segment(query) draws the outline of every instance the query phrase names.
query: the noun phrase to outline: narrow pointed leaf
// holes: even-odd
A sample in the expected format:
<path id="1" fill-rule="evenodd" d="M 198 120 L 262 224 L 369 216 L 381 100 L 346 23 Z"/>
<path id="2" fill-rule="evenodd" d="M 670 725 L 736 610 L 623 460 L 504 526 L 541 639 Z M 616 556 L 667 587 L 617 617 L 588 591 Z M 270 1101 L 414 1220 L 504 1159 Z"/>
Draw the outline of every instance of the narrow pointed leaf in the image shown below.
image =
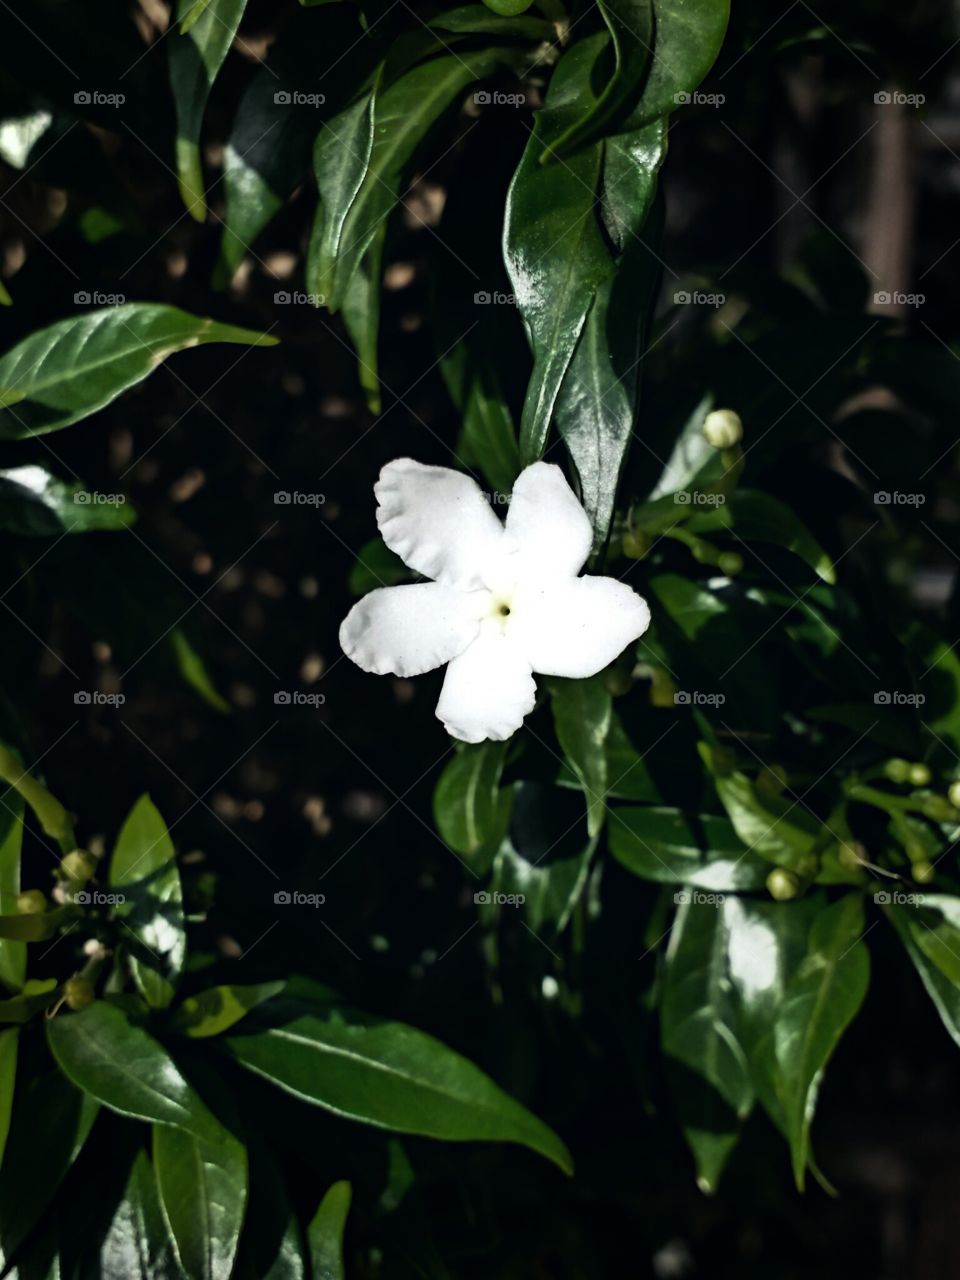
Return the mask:
<path id="1" fill-rule="evenodd" d="M 308 1228 L 308 1242 L 310 1251 L 313 1280 L 345 1280 L 346 1274 L 343 1251 L 343 1238 L 352 1195 L 350 1182 L 340 1181 L 333 1184 L 325 1194 Z"/>

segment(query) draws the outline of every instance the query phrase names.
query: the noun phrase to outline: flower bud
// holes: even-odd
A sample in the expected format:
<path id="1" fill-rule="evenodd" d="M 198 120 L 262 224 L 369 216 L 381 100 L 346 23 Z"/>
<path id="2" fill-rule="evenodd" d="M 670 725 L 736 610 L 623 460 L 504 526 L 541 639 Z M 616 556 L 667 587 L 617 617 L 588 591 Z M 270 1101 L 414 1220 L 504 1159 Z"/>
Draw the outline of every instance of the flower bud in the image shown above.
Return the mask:
<path id="1" fill-rule="evenodd" d="M 720 554 L 717 559 L 717 566 L 724 575 L 730 577 L 734 576 L 742 571 L 744 564 L 742 556 L 736 552 L 725 551 Z"/>
<path id="2" fill-rule="evenodd" d="M 886 761 L 883 771 L 886 778 L 895 783 L 902 783 L 906 782 L 910 779 L 911 765 L 907 760 L 900 758 L 892 758 Z"/>
<path id="3" fill-rule="evenodd" d="M 950 802 L 955 808 L 960 808 L 960 779 L 950 784 L 947 795 Z"/>
<path id="4" fill-rule="evenodd" d="M 930 883 L 935 878 L 935 868 L 927 859 L 913 863 L 911 869 L 913 878 L 917 883 L 924 884 Z"/>
<path id="5" fill-rule="evenodd" d="M 641 530 L 628 529 L 622 536 L 621 544 L 624 555 L 632 559 L 642 559 L 648 552 L 652 545 L 652 540 L 648 534 Z"/>
<path id="6" fill-rule="evenodd" d="M 931 780 L 931 772 L 928 766 L 922 763 L 915 763 L 910 766 L 909 775 L 909 780 L 911 784 L 917 787 L 927 786 Z"/>
<path id="7" fill-rule="evenodd" d="M 60 864 L 62 872 L 70 881 L 85 882 L 91 879 L 95 873 L 97 864 L 96 859 L 89 853 L 83 850 L 77 849 L 65 855 Z"/>
<path id="8" fill-rule="evenodd" d="M 91 983 L 84 977 L 78 975 L 70 978 L 65 982 L 62 991 L 63 1000 L 71 1010 L 78 1010 L 88 1006 L 95 1000 L 95 992 Z"/>
<path id="9" fill-rule="evenodd" d="M 867 860 L 867 852 L 864 846 L 859 842 L 850 843 L 842 842 L 837 847 L 837 859 L 840 866 L 845 870 L 851 872 L 862 871 Z"/>
<path id="10" fill-rule="evenodd" d="M 708 443 L 718 449 L 727 449 L 739 444 L 743 436 L 743 424 L 738 414 L 731 409 L 719 409 L 707 414 L 703 426 L 703 434 Z"/>
<path id="11" fill-rule="evenodd" d="M 18 913 L 23 915 L 42 914 L 47 910 L 47 901 L 43 891 L 36 889 L 31 889 L 19 893 L 16 900 L 16 908 Z"/>
<path id="12" fill-rule="evenodd" d="M 766 886 L 772 898 L 778 901 L 787 901 L 796 897 L 800 888 L 800 882 L 798 876 L 793 872 L 781 867 L 775 867 L 769 874 L 766 880 Z"/>
<path id="13" fill-rule="evenodd" d="M 808 853 L 801 856 L 798 860 L 796 866 L 796 875 L 801 878 L 807 880 L 813 879 L 819 871 L 819 860 L 816 855 L 812 853 Z"/>

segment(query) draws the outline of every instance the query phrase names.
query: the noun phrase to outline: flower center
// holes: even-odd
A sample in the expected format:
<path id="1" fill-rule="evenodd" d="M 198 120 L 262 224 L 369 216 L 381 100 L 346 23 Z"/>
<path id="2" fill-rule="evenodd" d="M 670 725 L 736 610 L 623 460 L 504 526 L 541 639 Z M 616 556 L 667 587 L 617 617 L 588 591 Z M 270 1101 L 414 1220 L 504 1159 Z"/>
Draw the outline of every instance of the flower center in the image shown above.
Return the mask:
<path id="1" fill-rule="evenodd" d="M 510 605 L 502 601 L 497 607 L 497 611 L 500 616 L 505 618 L 510 615 L 511 611 Z"/>

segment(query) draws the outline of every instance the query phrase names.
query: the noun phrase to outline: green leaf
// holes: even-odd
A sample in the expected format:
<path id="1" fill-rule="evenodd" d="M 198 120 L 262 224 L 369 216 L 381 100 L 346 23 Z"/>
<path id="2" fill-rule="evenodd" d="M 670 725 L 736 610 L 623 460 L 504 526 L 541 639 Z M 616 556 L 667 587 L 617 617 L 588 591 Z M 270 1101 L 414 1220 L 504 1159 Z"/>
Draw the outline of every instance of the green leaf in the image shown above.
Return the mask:
<path id="1" fill-rule="evenodd" d="M 50 912 L 34 914 L 19 914 L 8 916 L 0 916 L 0 939 L 24 942 L 36 942 L 49 940 L 64 919 L 66 913 L 63 907 Z"/>
<path id="2" fill-rule="evenodd" d="M 385 220 L 377 229 L 347 283 L 341 302 L 344 324 L 356 350 L 358 365 L 358 378 L 371 413 L 379 414 L 381 410 L 378 345 L 382 265 L 386 236 Z"/>
<path id="3" fill-rule="evenodd" d="M 21 439 L 66 427 L 110 403 L 123 391 L 145 379 L 166 357 L 185 348 L 215 342 L 273 346 L 276 340 L 266 335 L 192 315 L 169 305 L 153 303 L 129 303 L 84 313 L 36 331 L 0 358 L 0 405 L 13 407 L 0 407 L 0 439 Z"/>
<path id="4" fill-rule="evenodd" d="M 305 1243 L 298 1218 L 290 1202 L 281 1172 L 268 1150 L 257 1146 L 248 1153 L 250 1180 L 249 1202 L 240 1243 L 240 1256 L 235 1275 L 246 1280 L 307 1280 L 308 1272 Z"/>
<path id="5" fill-rule="evenodd" d="M 800 804 L 784 795 L 759 791 L 745 774 L 739 771 L 713 775 L 718 795 L 737 834 L 750 851 L 772 863 L 797 871 L 802 870 L 818 835 L 817 823 Z"/>
<path id="6" fill-rule="evenodd" d="M 523 1144 L 549 1158 L 568 1174 L 572 1168 L 569 1153 L 555 1133 L 495 1085 L 480 1069 L 429 1035 L 404 1024 L 332 1007 L 312 1012 L 294 1001 L 282 1013 L 276 1005 L 269 1023 L 254 1031 L 252 1018 L 242 1025 L 249 1030 L 222 1042 L 237 1061 L 297 1097 L 345 1117 L 388 1129 L 452 1141 L 508 1141 Z"/>
<path id="7" fill-rule="evenodd" d="M 343 1252 L 343 1238 L 352 1195 L 350 1182 L 338 1181 L 331 1186 L 325 1194 L 308 1228 L 308 1240 L 311 1259 L 313 1280 L 345 1280 L 346 1274 Z"/>
<path id="8" fill-rule="evenodd" d="M 463 34 L 482 34 L 503 37 L 541 41 L 554 41 L 557 34 L 555 26 L 547 20 L 529 15 L 504 16 L 493 13 L 484 4 L 469 4 L 447 11 L 432 19 L 429 24 L 431 28 Z"/>
<path id="9" fill-rule="evenodd" d="M 21 1024 L 26 1022 L 37 1013 L 49 1007 L 56 1000 L 58 984 L 55 978 L 40 980 L 27 980 L 19 994 L 8 999 L 0 999 L 0 1022 Z"/>
<path id="10" fill-rule="evenodd" d="M 81 485 L 64 482 L 39 465 L 29 465 L 0 471 L 0 531 L 21 536 L 51 537 L 63 534 L 125 528 L 137 519 L 133 508 L 126 503 L 124 495 L 108 495 L 111 501 L 101 502 Z"/>
<path id="11" fill-rule="evenodd" d="M 398 556 L 387 547 L 381 538 L 377 537 L 366 543 L 356 555 L 356 560 L 350 571 L 348 579 L 348 587 L 351 593 L 359 596 L 379 587 L 392 586 L 411 578 L 413 574 Z"/>
<path id="12" fill-rule="evenodd" d="M 477 467 L 497 494 L 508 495 L 522 466 L 513 419 L 505 399 L 496 368 L 491 362 L 477 362 L 475 344 L 471 343 L 467 359 L 470 363 L 463 409 L 463 424 L 457 446 L 457 455 L 468 465 Z"/>
<path id="13" fill-rule="evenodd" d="M 542 166 L 538 160 L 544 149 L 551 147 L 582 114 L 585 101 L 589 100 L 590 78 L 604 37 L 592 37 L 575 44 L 560 60 L 551 82 L 545 108 L 536 114 L 536 123 L 509 188 L 504 227 L 504 257 L 533 354 L 533 369 L 524 404 L 520 432 L 520 450 L 525 465 L 537 460 L 543 452 L 559 391 L 598 288 L 612 272 L 612 264 L 595 211 L 600 178 L 602 148 L 595 144 L 561 164 Z"/>
<path id="14" fill-rule="evenodd" d="M 237 1023 L 250 1011 L 284 989 L 286 983 L 281 980 L 245 986 L 220 985 L 186 998 L 176 1011 L 171 1021 L 171 1028 L 193 1038 L 205 1038 L 219 1035 Z"/>
<path id="15" fill-rule="evenodd" d="M 19 1029 L 15 1027 L 0 1030 L 0 1165 L 1 1167 L 10 1126 L 15 1083 Z"/>
<path id="16" fill-rule="evenodd" d="M 184 1273 L 193 1280 L 228 1280 L 232 1272 L 246 1205 L 247 1183 L 247 1161 L 245 1147 L 221 1125 L 218 1132 L 201 1138 L 177 1128 L 157 1123 L 153 1129 L 153 1160 L 163 1213 L 172 1234 L 177 1255 Z"/>
<path id="17" fill-rule="evenodd" d="M 716 58 L 723 41 L 729 16 L 729 0 L 653 0 L 655 31 L 655 41 L 650 71 L 639 106 L 630 121 L 635 127 L 670 114 L 682 100 L 681 95 L 691 94 L 706 75 Z"/>
<path id="18" fill-rule="evenodd" d="M 662 267 L 650 241 L 659 238 L 659 216 L 655 226 L 646 225 L 656 190 L 658 172 L 666 153 L 666 129 L 660 120 L 642 130 L 609 138 L 604 149 L 602 210 L 606 227 L 618 251 L 615 274 L 600 286 L 560 390 L 556 405 L 556 423 L 580 479 L 581 500 L 594 526 L 594 550 L 602 548 L 610 526 L 621 469 L 636 426 L 640 379 L 651 311 Z"/>
<path id="19" fill-rule="evenodd" d="M 509 743 L 488 741 L 479 744 L 465 745 L 449 760 L 438 781 L 433 798 L 434 821 L 443 840 L 455 851 L 466 856 L 474 855 L 498 842 L 504 834 L 507 815 L 499 786 Z"/>
<path id="20" fill-rule="evenodd" d="M 246 5 L 246 0 L 178 0 L 176 18 L 181 28 L 169 36 L 167 43 L 169 76 L 177 117 L 176 164 L 181 198 L 192 217 L 201 222 L 206 218 L 206 208 L 199 142 L 204 112 L 211 88 L 232 44 Z"/>
<path id="21" fill-rule="evenodd" d="M 170 633 L 170 640 L 178 670 L 185 682 L 197 692 L 207 705 L 219 712 L 226 714 L 232 710 L 230 703 L 218 692 L 210 676 L 205 663 L 198 651 L 194 648 L 186 634 L 180 627 L 175 627 Z"/>
<path id="22" fill-rule="evenodd" d="M 960 1046 L 960 899 L 947 895 L 922 893 L 917 895 L 880 891 L 875 896 L 894 926 L 949 1034 Z"/>
<path id="23" fill-rule="evenodd" d="M 148 796 L 144 795 L 135 804 L 121 830 L 110 862 L 109 881 L 111 888 L 122 893 L 124 898 L 116 910 L 116 916 L 125 926 L 124 940 L 130 948 L 130 963 L 135 983 L 150 1007 L 163 1008 L 170 1003 L 185 961 L 186 938 L 180 877 L 174 848 L 163 819 Z"/>
<path id="24" fill-rule="evenodd" d="M 129 1021 L 120 1006 L 99 1000 L 80 1012 L 57 1017 L 46 1024 L 49 1045 L 64 1074 L 83 1091 L 120 1114 L 156 1124 L 172 1125 L 202 1140 L 216 1139 L 223 1130 L 161 1044 L 147 1032 Z"/>
<path id="25" fill-rule="evenodd" d="M 810 1157 L 810 1128 L 823 1071 L 841 1036 L 863 1002 L 869 982 L 869 953 L 862 940 L 864 925 L 862 899 L 850 893 L 819 913 L 811 931 L 806 955 L 789 982 L 776 1021 L 775 1048 L 786 1133 L 790 1144 L 795 1179 L 799 1190 L 803 1187 L 805 1173 Z"/>
<path id="26" fill-rule="evenodd" d="M 653 13 L 650 0 L 598 0 L 598 7 L 610 33 L 614 62 L 612 73 L 605 87 L 583 117 L 568 127 L 549 149 L 545 147 L 540 163 L 551 163 L 613 132 L 636 103 L 647 68 L 653 28 Z"/>
<path id="27" fill-rule="evenodd" d="M 59 1070 L 50 1070 L 38 1075 L 21 1075 L 0 1176 L 0 1268 L 7 1268 L 15 1252 L 33 1229 L 54 1197 L 64 1177 L 84 1145 L 98 1111 L 97 1102 L 67 1081 Z"/>
<path id="28" fill-rule="evenodd" d="M 681 899 L 668 945 L 661 1014 L 661 1041 L 664 1052 L 707 1081 L 741 1119 L 749 1112 L 754 1096 L 746 1054 L 739 1035 L 737 1007 L 728 974 L 729 929 L 725 917 L 723 897 L 711 902 L 712 895 L 687 891 L 677 895 Z"/>
<path id="29" fill-rule="evenodd" d="M 20 865 L 23 830 L 23 799 L 14 792 L 6 791 L 0 794 L 0 912 L 7 914 L 14 912 L 20 889 Z M 26 948 L 22 942 L 0 938 L 0 982 L 16 993 L 23 985 L 26 972 Z"/>
<path id="30" fill-rule="evenodd" d="M 666 807 L 624 807 L 612 809 L 609 830 L 610 850 L 620 863 L 637 876 L 660 883 L 689 885 L 705 891 L 726 893 L 762 889 L 770 866 L 746 849 L 729 820 L 711 815 L 697 815 Z"/>
<path id="31" fill-rule="evenodd" d="M 606 742 L 611 725 L 612 711 L 612 696 L 605 686 L 602 674 L 588 679 L 574 680 L 553 679 L 549 683 L 555 730 L 562 749 L 583 788 L 586 800 L 588 836 L 595 838 L 602 828 L 606 812 L 607 769 Z"/>
<path id="32" fill-rule="evenodd" d="M 173 1248 L 161 1207 L 154 1171 L 146 1152 L 139 1150 L 134 1159 L 122 1198 L 103 1242 L 100 1259 L 104 1275 L 121 1276 L 126 1280 L 155 1280 L 177 1274 L 177 1265 Z"/>
<path id="33" fill-rule="evenodd" d="M 836 572 L 831 559 L 791 509 L 772 496 L 758 491 L 738 489 L 726 500 L 738 536 L 747 541 L 755 540 L 773 543 L 793 552 L 813 568 L 820 578 L 832 586 L 836 581 Z"/>

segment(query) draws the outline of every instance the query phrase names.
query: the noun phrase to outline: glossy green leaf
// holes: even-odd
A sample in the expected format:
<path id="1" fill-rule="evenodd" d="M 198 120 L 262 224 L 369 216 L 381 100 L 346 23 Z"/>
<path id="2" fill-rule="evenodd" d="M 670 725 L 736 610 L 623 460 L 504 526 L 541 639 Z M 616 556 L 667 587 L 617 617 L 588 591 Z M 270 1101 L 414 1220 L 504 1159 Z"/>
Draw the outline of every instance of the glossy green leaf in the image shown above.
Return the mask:
<path id="1" fill-rule="evenodd" d="M 16 909 L 16 901 L 20 891 L 20 863 L 23 832 L 23 801 L 16 792 L 6 791 L 0 793 L 0 912 L 11 915 Z M 23 942 L 0 938 L 0 982 L 15 993 L 23 986 L 26 970 L 26 949 Z"/>
<path id="2" fill-rule="evenodd" d="M 8 1266 L 14 1253 L 31 1232 L 54 1197 L 64 1177 L 84 1145 L 98 1111 L 98 1102 L 71 1084 L 57 1069 L 22 1077 L 18 1088 L 0 1176 L 0 1269 Z"/>
<path id="3" fill-rule="evenodd" d="M 739 837 L 751 852 L 777 865 L 799 871 L 804 866 L 818 835 L 817 823 L 802 806 L 788 796 L 760 791 L 743 772 L 733 771 L 713 777 L 717 793 Z"/>
<path id="4" fill-rule="evenodd" d="M 0 531 L 21 536 L 51 537 L 63 534 L 124 528 L 136 520 L 135 512 L 122 495 L 109 495 L 111 501 L 103 502 L 79 484 L 64 482 L 39 465 L 28 465 L 0 471 Z"/>
<path id="5" fill-rule="evenodd" d="M 404 1024 L 331 1007 L 313 1011 L 294 1001 L 282 1016 L 278 1007 L 261 1029 L 254 1029 L 253 1017 L 241 1024 L 241 1034 L 228 1037 L 222 1042 L 237 1061 L 304 1101 L 313 1103 L 342 1116 L 384 1128 L 447 1140 L 517 1142 L 539 1152 L 570 1173 L 570 1155 L 556 1134 L 491 1081 L 480 1069 L 432 1037 Z"/>
<path id="6" fill-rule="evenodd" d="M 178 0 L 176 17 L 181 29 L 170 34 L 167 44 L 169 77 L 177 116 L 176 164 L 181 198 L 192 217 L 201 222 L 206 218 L 206 207 L 199 141 L 205 108 L 212 86 L 232 44 L 246 5 L 246 0 Z"/>
<path id="7" fill-rule="evenodd" d="M 653 31 L 653 12 L 651 0 L 598 0 L 598 7 L 609 31 L 614 60 L 610 77 L 600 94 L 583 117 L 574 123 L 544 152 L 540 162 L 551 163 L 615 131 L 636 104 L 647 69 Z"/>
<path id="8" fill-rule="evenodd" d="M 308 1228 L 308 1238 L 313 1280 L 346 1280 L 346 1274 L 343 1250 L 343 1238 L 352 1197 L 351 1184 L 346 1181 L 338 1181 L 331 1186 L 325 1194 Z"/>
<path id="9" fill-rule="evenodd" d="M 757 491 L 738 489 L 728 497 L 727 503 L 737 535 L 747 541 L 754 540 L 773 543 L 791 551 L 809 564 L 824 581 L 832 585 L 836 582 L 836 574 L 832 561 L 810 532 L 786 505 L 771 495 Z"/>
<path id="10" fill-rule="evenodd" d="M 163 819 L 148 796 L 144 795 L 135 803 L 118 837 L 109 866 L 109 882 L 112 889 L 122 894 L 124 901 L 117 906 L 116 915 L 125 925 L 125 942 L 130 950 L 130 965 L 136 985 L 149 1005 L 162 1008 L 170 1003 L 185 960 L 186 938 L 180 877 L 174 848 Z"/>
<path id="11" fill-rule="evenodd" d="M 178 671 L 187 684 L 197 692 L 206 704 L 224 715 L 232 710 L 230 703 L 216 689 L 201 655 L 193 645 L 181 627 L 174 627 L 169 636 L 170 641 Z"/>
<path id="12" fill-rule="evenodd" d="M 511 16 L 498 15 L 482 4 L 467 4 L 442 13 L 430 21 L 430 26 L 439 30 L 465 34 L 482 34 L 503 37 L 541 41 L 553 41 L 557 34 L 555 26 L 547 20 L 527 14 Z"/>
<path id="13" fill-rule="evenodd" d="M 160 303 L 131 303 L 85 312 L 34 332 L 0 358 L 0 439 L 20 439 L 64 428 L 110 403 L 126 389 L 140 382 L 171 354 L 186 348 L 214 342 L 272 346 L 276 340 L 266 335 L 192 315 L 177 308 Z"/>
<path id="14" fill-rule="evenodd" d="M 465 745 L 452 756 L 440 776 L 433 797 L 434 821 L 443 840 L 458 853 L 469 857 L 498 841 L 504 833 L 506 816 L 499 784 L 509 743 L 489 741 Z"/>
<path id="15" fill-rule="evenodd" d="M 119 1006 L 99 1000 L 79 1013 L 62 1014 L 48 1023 L 46 1028 L 49 1045 L 64 1074 L 80 1089 L 119 1114 L 149 1122 L 174 1126 L 202 1140 L 216 1138 L 222 1129 L 161 1044 L 146 1031 L 130 1022 Z"/>
<path id="16" fill-rule="evenodd" d="M 358 379 L 371 413 L 378 414 L 381 410 L 381 397 L 379 375 L 379 323 L 383 256 L 386 238 L 386 224 L 384 220 L 376 229 L 370 241 L 347 282 L 341 301 L 344 324 L 356 351 L 358 364 Z"/>
<path id="17" fill-rule="evenodd" d="M 561 58 L 550 85 L 546 106 L 540 111 L 509 190 L 504 223 L 504 257 L 533 354 L 533 370 L 523 408 L 520 432 L 520 450 L 525 465 L 537 460 L 543 453 L 558 394 L 598 288 L 612 272 L 612 264 L 595 211 L 600 178 L 602 152 L 599 144 L 585 149 L 561 164 L 541 166 L 539 157 L 580 118 L 603 37 L 590 37 L 575 44 Z"/>
<path id="18" fill-rule="evenodd" d="M 923 893 L 917 895 L 881 890 L 875 895 L 894 926 L 949 1034 L 960 1046 L 960 899 L 948 895 Z"/>
<path id="19" fill-rule="evenodd" d="M 237 985 L 219 985 L 186 998 L 176 1011 L 171 1021 L 172 1028 L 192 1038 L 205 1038 L 219 1035 L 237 1023 L 253 1009 L 284 989 L 286 983 L 282 980 L 245 986 Z"/>
<path id="20" fill-rule="evenodd" d="M 105 1275 L 123 1276 L 125 1280 L 156 1280 L 177 1274 L 176 1257 L 160 1203 L 154 1169 L 146 1153 L 140 1149 L 134 1159 L 123 1195 L 103 1242 L 100 1258 Z"/>
<path id="21" fill-rule="evenodd" d="M 555 729 L 560 746 L 582 786 L 586 800 L 588 833 L 591 838 L 597 836 L 602 828 L 606 812 L 607 771 L 606 742 L 612 720 L 612 697 L 600 675 L 580 680 L 551 680 L 549 684 Z"/>
<path id="22" fill-rule="evenodd" d="M 715 61 L 723 41 L 729 16 L 729 0 L 653 0 L 655 31 L 653 58 L 640 103 L 630 122 L 638 126 L 669 114 L 696 89 Z"/>
<path id="23" fill-rule="evenodd" d="M 612 810 L 609 828 L 610 850 L 620 863 L 636 875 L 656 882 L 692 886 L 705 891 L 725 893 L 762 889 L 769 871 L 769 864 L 747 849 L 728 820 L 712 815 L 688 814 L 677 808 L 651 807 L 619 807 Z"/>
<path id="24" fill-rule="evenodd" d="M 309 1273 L 306 1255 L 306 1246 L 298 1217 L 290 1202 L 281 1171 L 267 1147 L 255 1146 L 248 1153 L 250 1184 L 249 1200 L 240 1243 L 239 1259 L 234 1275 L 237 1280 L 307 1280 Z"/>
<path id="25" fill-rule="evenodd" d="M 741 1119 L 749 1112 L 754 1096 L 745 1049 L 740 1040 L 737 1007 L 728 974 L 729 929 L 725 918 L 723 897 L 695 891 L 682 891 L 668 946 L 661 1012 L 661 1041 L 664 1052 L 706 1080 Z"/>
<path id="26" fill-rule="evenodd" d="M 855 1016 L 864 1000 L 869 982 L 869 953 L 863 942 L 864 923 L 862 899 L 850 893 L 820 912 L 810 931 L 807 954 L 789 981 L 775 1025 L 775 1049 L 786 1132 L 790 1143 L 795 1180 L 801 1189 L 810 1156 L 810 1128 L 822 1074 L 845 1028 Z"/>
<path id="27" fill-rule="evenodd" d="M 15 1027 L 0 1030 L 0 1165 L 1 1165 L 9 1131 L 15 1084 L 19 1030 Z"/>
<path id="28" fill-rule="evenodd" d="M 193 1280 L 228 1280 L 232 1272 L 246 1205 L 247 1179 L 247 1160 L 244 1146 L 223 1127 L 202 1138 L 174 1127 L 158 1124 L 153 1127 L 153 1161 L 164 1217 L 170 1229 L 179 1261 L 184 1273 Z"/>

